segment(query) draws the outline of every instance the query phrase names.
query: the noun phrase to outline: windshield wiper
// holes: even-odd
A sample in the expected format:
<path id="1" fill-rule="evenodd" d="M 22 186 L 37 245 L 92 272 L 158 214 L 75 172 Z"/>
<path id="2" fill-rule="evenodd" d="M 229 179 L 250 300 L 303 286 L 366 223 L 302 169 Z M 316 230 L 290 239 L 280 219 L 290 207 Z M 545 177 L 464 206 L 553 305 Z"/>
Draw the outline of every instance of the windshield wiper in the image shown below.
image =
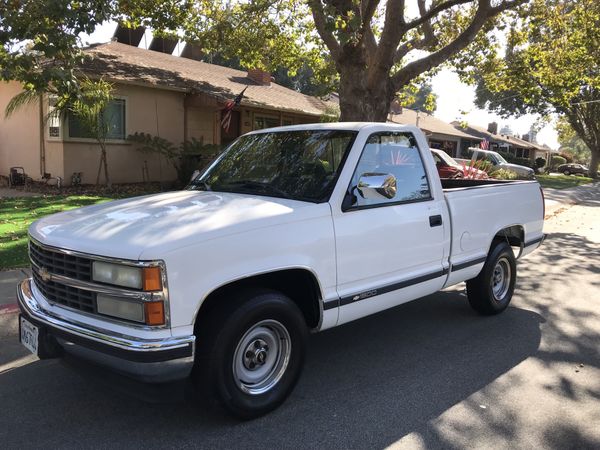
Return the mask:
<path id="1" fill-rule="evenodd" d="M 238 186 L 242 188 L 253 189 L 260 189 L 264 192 L 274 194 L 280 197 L 288 199 L 292 198 L 288 193 L 268 183 L 251 180 L 241 180 L 237 181 L 233 181 L 225 183 L 221 186 L 227 187 L 232 186 Z"/>
<path id="2" fill-rule="evenodd" d="M 195 189 L 201 188 L 203 190 L 207 191 L 211 191 L 211 188 L 209 184 L 204 181 L 193 181 L 189 186 L 190 188 Z"/>

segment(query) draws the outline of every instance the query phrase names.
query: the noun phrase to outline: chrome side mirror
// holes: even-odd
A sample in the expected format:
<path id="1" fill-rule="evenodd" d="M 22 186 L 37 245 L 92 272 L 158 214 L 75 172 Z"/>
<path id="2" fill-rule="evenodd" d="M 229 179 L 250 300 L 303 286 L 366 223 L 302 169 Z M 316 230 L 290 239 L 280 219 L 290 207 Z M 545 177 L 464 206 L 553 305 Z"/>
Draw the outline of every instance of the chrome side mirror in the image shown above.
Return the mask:
<path id="1" fill-rule="evenodd" d="M 357 188 L 361 196 L 366 199 L 378 200 L 383 198 L 387 199 L 391 199 L 395 197 L 397 191 L 396 180 L 395 176 L 391 174 L 373 173 L 363 173 L 359 179 Z"/>

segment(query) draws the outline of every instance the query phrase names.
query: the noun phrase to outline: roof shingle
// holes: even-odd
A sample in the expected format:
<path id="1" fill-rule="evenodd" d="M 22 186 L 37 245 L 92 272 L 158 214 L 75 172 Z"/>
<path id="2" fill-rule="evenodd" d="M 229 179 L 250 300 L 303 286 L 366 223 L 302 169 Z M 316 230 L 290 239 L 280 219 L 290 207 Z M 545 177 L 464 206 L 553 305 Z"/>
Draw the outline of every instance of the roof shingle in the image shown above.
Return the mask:
<path id="1" fill-rule="evenodd" d="M 91 75 L 104 76 L 108 81 L 130 83 L 141 83 L 158 88 L 184 90 L 190 92 L 199 92 L 214 96 L 224 101 L 234 97 L 247 87 L 242 101 L 242 105 L 300 113 L 316 116 L 323 115 L 329 103 L 315 97 L 311 97 L 274 83 L 267 86 L 257 84 L 247 77 L 247 72 L 131 46 L 116 42 L 112 42 L 86 48 L 85 53 L 92 57 L 82 65 L 82 70 Z"/>

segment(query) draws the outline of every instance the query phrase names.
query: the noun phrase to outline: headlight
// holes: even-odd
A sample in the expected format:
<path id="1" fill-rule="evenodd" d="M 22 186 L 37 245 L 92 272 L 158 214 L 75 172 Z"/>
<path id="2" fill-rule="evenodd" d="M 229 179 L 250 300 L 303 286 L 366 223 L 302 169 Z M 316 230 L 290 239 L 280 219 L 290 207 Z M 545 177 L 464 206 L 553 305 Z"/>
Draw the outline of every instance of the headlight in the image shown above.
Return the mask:
<path id="1" fill-rule="evenodd" d="M 96 300 L 98 313 L 123 319 L 144 323 L 144 307 L 142 303 L 138 302 L 130 301 L 120 298 L 102 294 L 98 294 Z"/>
<path id="2" fill-rule="evenodd" d="M 119 264 L 109 263 L 101 261 L 93 261 L 92 277 L 93 281 L 136 289 L 141 289 L 145 291 L 160 291 L 162 288 L 162 277 L 161 268 L 157 266 L 147 267 L 143 268 Z"/>
<path id="3" fill-rule="evenodd" d="M 142 268 L 110 263 L 99 261 L 94 261 L 93 263 L 92 278 L 94 281 L 137 289 L 142 289 L 143 285 L 143 279 Z"/>

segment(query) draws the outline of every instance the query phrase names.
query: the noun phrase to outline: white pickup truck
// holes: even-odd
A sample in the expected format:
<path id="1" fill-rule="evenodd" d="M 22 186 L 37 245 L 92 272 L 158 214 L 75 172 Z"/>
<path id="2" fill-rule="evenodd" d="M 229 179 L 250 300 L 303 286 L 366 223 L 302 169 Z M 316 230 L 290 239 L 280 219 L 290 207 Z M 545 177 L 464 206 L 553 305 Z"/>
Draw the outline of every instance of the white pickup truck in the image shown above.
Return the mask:
<path id="1" fill-rule="evenodd" d="M 240 137 L 202 174 L 195 178 L 186 190 L 127 199 L 56 214 L 37 221 L 29 227 L 32 277 L 18 286 L 21 342 L 42 358 L 56 357 L 65 352 L 146 382 L 166 382 L 191 376 L 198 389 L 236 415 L 248 419 L 265 413 L 282 403 L 295 385 L 303 365 L 308 333 L 334 327 L 433 293 L 466 280 L 469 304 L 484 316 L 504 311 L 512 298 L 517 274 L 516 259 L 536 249 L 543 242 L 544 201 L 537 181 L 440 180 L 425 138 L 417 127 L 374 123 L 340 123 L 284 127 L 253 132 Z"/>

